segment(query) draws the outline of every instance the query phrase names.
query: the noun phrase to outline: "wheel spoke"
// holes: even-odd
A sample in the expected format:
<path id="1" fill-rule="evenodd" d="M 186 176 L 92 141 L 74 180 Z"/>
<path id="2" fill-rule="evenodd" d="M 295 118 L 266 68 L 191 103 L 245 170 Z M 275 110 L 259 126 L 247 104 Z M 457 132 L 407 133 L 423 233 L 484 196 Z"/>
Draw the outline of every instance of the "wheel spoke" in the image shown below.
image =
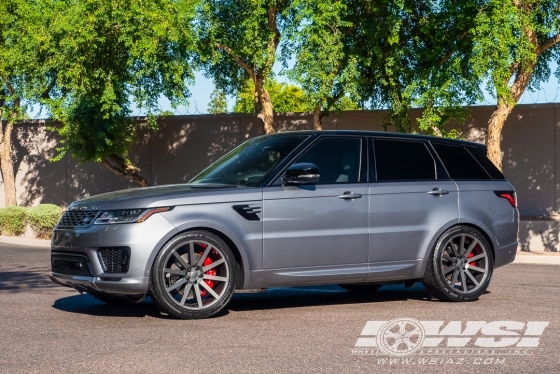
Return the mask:
<path id="1" fill-rule="evenodd" d="M 443 258 L 444 259 L 453 263 L 457 262 L 456 261 L 456 259 L 444 253 L 442 256 Z"/>
<path id="2" fill-rule="evenodd" d="M 196 265 L 201 267 L 204 261 L 208 255 L 212 247 L 211 245 L 207 245 L 207 246 L 204 252 L 200 258 L 199 259 Z"/>
<path id="3" fill-rule="evenodd" d="M 484 253 L 482 253 L 480 254 L 467 259 L 468 264 L 469 263 L 473 261 L 475 261 L 481 258 L 486 257 L 486 254 Z"/>
<path id="4" fill-rule="evenodd" d="M 454 289 L 457 282 L 458 277 L 459 273 L 459 270 L 456 269 L 453 274 L 453 275 L 451 283 L 451 287 Z"/>
<path id="5" fill-rule="evenodd" d="M 469 270 L 474 270 L 479 272 L 482 273 L 486 274 L 488 270 L 484 269 L 474 266 L 469 266 Z"/>
<path id="6" fill-rule="evenodd" d="M 192 240 L 189 244 L 189 261 L 191 265 L 195 265 L 194 256 L 194 243 Z"/>
<path id="7" fill-rule="evenodd" d="M 202 303 L 201 296 L 200 288 L 198 284 L 194 285 L 195 294 L 196 294 L 197 303 L 200 309 L 204 308 L 203 307 Z"/>
<path id="8" fill-rule="evenodd" d="M 457 252 L 457 248 L 456 248 L 454 243 L 452 242 L 454 241 L 450 241 L 450 244 L 454 257 L 459 257 L 459 253 Z"/>
<path id="9" fill-rule="evenodd" d="M 464 271 L 460 271 L 461 277 L 461 281 L 463 288 L 463 292 L 466 293 L 467 291 L 467 287 L 465 273 Z"/>
<path id="10" fill-rule="evenodd" d="M 453 265 L 448 267 L 447 267 L 443 269 L 443 275 L 445 275 L 454 270 L 455 269 L 456 269 L 455 265 Z"/>
<path id="11" fill-rule="evenodd" d="M 465 238 L 465 234 L 462 234 L 461 237 L 459 249 L 459 254 L 462 255 L 463 255 L 464 251 Z"/>
<path id="12" fill-rule="evenodd" d="M 471 271 L 466 270 L 465 272 L 468 277 L 470 278 L 473 283 L 474 283 L 475 287 L 478 287 L 479 283 L 470 272 Z"/>
<path id="13" fill-rule="evenodd" d="M 164 271 L 164 273 L 168 273 L 181 276 L 185 276 L 186 275 L 186 271 L 185 270 L 175 269 L 165 268 Z"/>
<path id="14" fill-rule="evenodd" d="M 179 261 L 184 268 L 185 270 L 189 268 L 190 267 L 188 263 L 176 252 L 178 251 L 173 251 L 173 254 L 175 258 Z"/>
<path id="15" fill-rule="evenodd" d="M 216 281 L 227 282 L 229 278 L 217 276 L 207 274 L 203 274 L 203 279 L 212 280 Z"/>
<path id="16" fill-rule="evenodd" d="M 223 258 L 220 259 L 207 266 L 203 266 L 202 269 L 203 272 L 205 272 L 225 262 L 225 259 Z"/>
<path id="17" fill-rule="evenodd" d="M 479 242 L 475 239 L 468 248 L 465 253 L 464 257 L 467 257 L 472 251 L 478 243 Z"/>
<path id="18" fill-rule="evenodd" d="M 184 292 L 183 296 L 180 302 L 180 305 L 184 306 L 185 303 L 192 288 L 193 284 L 191 283 L 189 283 L 185 288 L 183 292 Z"/>
<path id="19" fill-rule="evenodd" d="M 219 299 L 220 297 L 215 291 L 204 282 L 200 282 L 200 285 L 208 291 L 215 299 Z"/>
<path id="20" fill-rule="evenodd" d="M 167 292 L 170 292 L 178 288 L 187 282 L 186 278 L 182 278 L 166 289 Z"/>

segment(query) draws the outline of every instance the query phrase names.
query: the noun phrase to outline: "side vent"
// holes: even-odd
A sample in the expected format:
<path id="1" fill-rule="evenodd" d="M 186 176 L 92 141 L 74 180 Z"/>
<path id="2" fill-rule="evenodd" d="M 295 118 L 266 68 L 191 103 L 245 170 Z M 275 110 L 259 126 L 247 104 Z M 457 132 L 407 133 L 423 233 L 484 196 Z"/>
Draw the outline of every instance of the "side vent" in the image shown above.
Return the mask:
<path id="1" fill-rule="evenodd" d="M 261 207 L 259 206 L 241 205 L 235 205 L 231 207 L 244 218 L 250 221 L 260 221 L 260 217 L 256 214 L 261 212 Z"/>

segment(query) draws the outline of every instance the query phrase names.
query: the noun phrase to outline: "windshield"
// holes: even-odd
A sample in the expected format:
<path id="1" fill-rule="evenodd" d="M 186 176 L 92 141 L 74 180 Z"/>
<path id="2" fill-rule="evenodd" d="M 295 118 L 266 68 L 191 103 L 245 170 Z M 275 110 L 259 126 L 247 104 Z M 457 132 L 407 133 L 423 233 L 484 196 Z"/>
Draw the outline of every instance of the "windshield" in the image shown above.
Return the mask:
<path id="1" fill-rule="evenodd" d="M 256 138 L 247 141 L 224 156 L 214 163 L 193 179 L 189 183 L 200 184 L 212 183 L 210 184 L 256 186 L 260 184 L 266 175 L 270 172 L 287 156 L 300 144 L 309 136 L 307 135 L 276 135 Z"/>

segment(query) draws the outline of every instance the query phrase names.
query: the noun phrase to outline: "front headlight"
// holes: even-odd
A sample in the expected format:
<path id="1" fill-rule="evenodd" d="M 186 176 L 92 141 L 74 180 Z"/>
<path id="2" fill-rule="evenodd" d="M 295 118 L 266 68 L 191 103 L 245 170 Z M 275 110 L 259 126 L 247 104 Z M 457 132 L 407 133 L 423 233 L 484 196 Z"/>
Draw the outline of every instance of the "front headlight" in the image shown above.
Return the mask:
<path id="1" fill-rule="evenodd" d="M 166 211 L 171 210 L 171 207 L 162 207 L 158 208 L 138 209 L 118 210 L 102 212 L 100 216 L 95 220 L 94 224 L 109 224 L 128 223 L 132 223 L 143 222 L 153 214 Z"/>

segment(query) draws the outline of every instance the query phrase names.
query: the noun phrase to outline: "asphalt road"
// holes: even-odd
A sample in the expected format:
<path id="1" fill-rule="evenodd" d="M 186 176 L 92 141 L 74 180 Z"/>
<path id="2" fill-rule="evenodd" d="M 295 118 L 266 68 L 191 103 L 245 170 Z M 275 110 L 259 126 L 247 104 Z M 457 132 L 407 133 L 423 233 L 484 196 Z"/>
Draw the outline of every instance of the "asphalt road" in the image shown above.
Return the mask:
<path id="1" fill-rule="evenodd" d="M 216 318 L 193 321 L 173 320 L 161 314 L 149 300 L 127 307 L 106 306 L 92 297 L 51 283 L 47 276 L 49 269 L 49 250 L 0 244 L 0 373 L 283 373 L 362 373 L 385 372 L 441 373 L 458 372 L 550 373 L 560 372 L 560 267 L 547 265 L 510 265 L 496 270 L 487 294 L 472 303 L 444 303 L 431 299 L 420 283 L 409 289 L 402 286 L 385 286 L 373 294 L 358 295 L 347 292 L 336 286 L 285 288 L 273 289 L 261 294 L 235 294 L 227 310 Z M 466 321 L 549 321 L 537 348 L 505 354 L 503 348 L 499 355 L 475 351 L 470 354 L 409 355 L 413 362 L 389 362 L 386 356 L 375 354 L 357 354 L 354 347 L 367 321 L 386 321 L 407 316 L 422 321 L 462 321 L 464 329 Z"/>

